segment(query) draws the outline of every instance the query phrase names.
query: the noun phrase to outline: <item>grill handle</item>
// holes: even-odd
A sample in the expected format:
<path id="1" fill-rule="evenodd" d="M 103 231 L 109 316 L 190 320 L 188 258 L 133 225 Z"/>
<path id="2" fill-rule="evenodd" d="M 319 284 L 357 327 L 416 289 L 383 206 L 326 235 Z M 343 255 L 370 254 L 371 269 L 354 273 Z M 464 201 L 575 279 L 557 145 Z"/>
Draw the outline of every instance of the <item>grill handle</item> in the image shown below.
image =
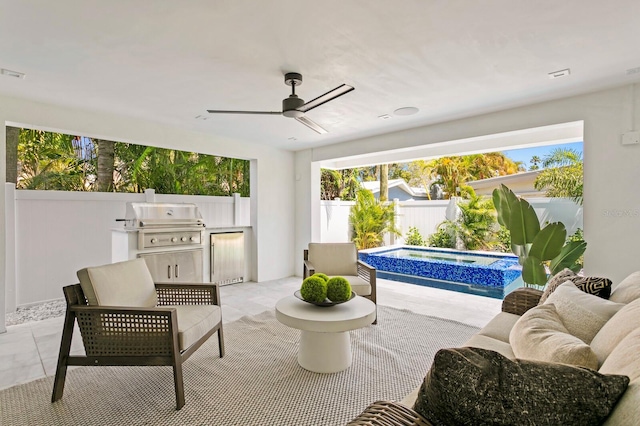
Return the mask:
<path id="1" fill-rule="evenodd" d="M 171 265 L 168 265 L 168 274 L 167 278 L 169 279 L 173 278 L 171 276 Z"/>

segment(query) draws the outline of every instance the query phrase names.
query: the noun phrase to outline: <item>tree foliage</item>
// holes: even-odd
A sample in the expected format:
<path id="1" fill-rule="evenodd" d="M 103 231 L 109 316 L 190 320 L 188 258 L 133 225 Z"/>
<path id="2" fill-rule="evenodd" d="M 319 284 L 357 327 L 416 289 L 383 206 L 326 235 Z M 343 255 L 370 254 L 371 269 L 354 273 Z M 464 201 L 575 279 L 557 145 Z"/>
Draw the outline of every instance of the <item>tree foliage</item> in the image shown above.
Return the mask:
<path id="1" fill-rule="evenodd" d="M 246 197 L 250 192 L 250 161 L 119 142 L 108 141 L 21 128 L 18 147 L 18 180 L 17 187 L 21 189 L 50 189 L 72 191 L 141 192 L 152 187 L 159 193 L 227 196 L 237 192 Z"/>
<path id="2" fill-rule="evenodd" d="M 534 185 L 537 190 L 545 190 L 546 197 L 567 197 L 572 199 L 577 203 L 582 204 L 583 198 L 583 163 L 581 154 L 577 150 L 557 148 L 544 158 L 543 163 L 544 170 L 542 170 L 536 179 Z"/>
<path id="3" fill-rule="evenodd" d="M 352 229 L 352 240 L 355 242 L 358 249 L 364 249 L 382 246 L 385 233 L 392 233 L 399 236 L 399 232 L 396 227 L 394 209 L 393 204 L 386 204 L 376 200 L 372 192 L 365 189 L 360 189 L 356 195 L 356 201 L 350 212 L 349 219 Z"/>

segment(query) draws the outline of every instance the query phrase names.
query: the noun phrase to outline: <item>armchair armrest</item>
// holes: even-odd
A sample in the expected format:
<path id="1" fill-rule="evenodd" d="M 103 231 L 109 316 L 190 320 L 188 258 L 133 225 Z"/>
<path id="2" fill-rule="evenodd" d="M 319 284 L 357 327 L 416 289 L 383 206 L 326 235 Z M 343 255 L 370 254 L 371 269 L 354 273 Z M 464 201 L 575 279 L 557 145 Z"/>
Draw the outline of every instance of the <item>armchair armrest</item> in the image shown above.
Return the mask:
<path id="1" fill-rule="evenodd" d="M 304 260 L 303 277 L 303 279 L 315 274 L 315 268 L 311 263 L 309 260 Z"/>
<path id="2" fill-rule="evenodd" d="M 175 305 L 216 305 L 221 306 L 220 301 L 219 286 L 215 284 L 183 283 L 155 283 L 156 290 L 158 298 L 158 306 Z"/>
<path id="3" fill-rule="evenodd" d="M 357 272 L 359 276 L 367 282 L 371 283 L 372 279 L 375 280 L 376 274 L 376 268 L 368 264 L 361 260 L 357 260 Z"/>
<path id="4" fill-rule="evenodd" d="M 504 299 L 502 305 L 502 311 L 505 312 L 517 315 L 522 315 L 527 311 L 537 305 L 543 292 L 534 288 L 522 287 L 524 288 L 519 288 L 508 294 Z"/>
<path id="5" fill-rule="evenodd" d="M 87 356 L 110 356 L 114 357 L 139 356 L 152 354 L 156 356 L 171 356 L 174 346 L 177 346 L 177 314 L 175 308 L 157 307 L 148 308 L 103 306 L 82 306 L 77 305 L 68 307 L 76 316 Z"/>

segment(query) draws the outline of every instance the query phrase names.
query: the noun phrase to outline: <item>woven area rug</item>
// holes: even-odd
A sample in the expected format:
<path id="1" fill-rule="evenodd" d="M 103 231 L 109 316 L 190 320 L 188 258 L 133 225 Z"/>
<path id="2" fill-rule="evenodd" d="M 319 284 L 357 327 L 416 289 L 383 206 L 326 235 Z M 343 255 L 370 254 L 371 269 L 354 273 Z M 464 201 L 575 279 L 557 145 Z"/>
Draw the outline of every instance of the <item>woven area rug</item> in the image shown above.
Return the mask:
<path id="1" fill-rule="evenodd" d="M 437 349 L 462 345 L 478 328 L 458 323 L 382 306 L 378 310 L 378 324 L 351 332 L 353 363 L 349 369 L 335 374 L 319 374 L 306 371 L 297 365 L 297 346 L 299 331 L 280 324 L 272 312 L 242 318 L 224 326 L 226 354 L 221 360 L 217 354 L 217 337 L 212 337 L 183 365 L 186 405 L 176 412 L 172 372 L 171 367 L 81 367 L 69 371 L 62 400 L 50 404 L 53 378 L 49 377 L 0 391 L 0 424 L 5 426 L 20 425 L 225 425 L 297 425 L 344 425 L 376 399 L 400 400 L 419 384 L 427 371 Z"/>

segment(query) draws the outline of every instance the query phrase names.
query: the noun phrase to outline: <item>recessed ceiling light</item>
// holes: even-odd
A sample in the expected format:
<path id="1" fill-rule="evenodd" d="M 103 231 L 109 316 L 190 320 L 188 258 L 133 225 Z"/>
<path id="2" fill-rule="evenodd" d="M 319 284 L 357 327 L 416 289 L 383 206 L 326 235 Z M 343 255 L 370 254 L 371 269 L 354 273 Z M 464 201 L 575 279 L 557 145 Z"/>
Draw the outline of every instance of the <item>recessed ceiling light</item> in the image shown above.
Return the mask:
<path id="1" fill-rule="evenodd" d="M 391 117 L 391 116 L 387 114 L 384 114 L 377 117 L 380 119 L 384 119 L 382 120 L 390 119 Z"/>
<path id="2" fill-rule="evenodd" d="M 412 115 L 416 114 L 419 110 L 418 108 L 414 107 L 403 107 L 395 110 L 394 113 L 395 115 L 404 116 Z"/>
<path id="3" fill-rule="evenodd" d="M 21 79 L 25 77 L 25 74 L 20 72 L 10 70 L 6 69 L 2 68 L 4 69 L 0 69 L 0 74 L 5 75 L 11 77 L 17 78 L 21 78 Z"/>
<path id="4" fill-rule="evenodd" d="M 561 70 L 549 73 L 548 76 L 551 80 L 552 79 L 558 78 L 570 75 L 570 69 L 564 69 L 562 70 Z"/>

